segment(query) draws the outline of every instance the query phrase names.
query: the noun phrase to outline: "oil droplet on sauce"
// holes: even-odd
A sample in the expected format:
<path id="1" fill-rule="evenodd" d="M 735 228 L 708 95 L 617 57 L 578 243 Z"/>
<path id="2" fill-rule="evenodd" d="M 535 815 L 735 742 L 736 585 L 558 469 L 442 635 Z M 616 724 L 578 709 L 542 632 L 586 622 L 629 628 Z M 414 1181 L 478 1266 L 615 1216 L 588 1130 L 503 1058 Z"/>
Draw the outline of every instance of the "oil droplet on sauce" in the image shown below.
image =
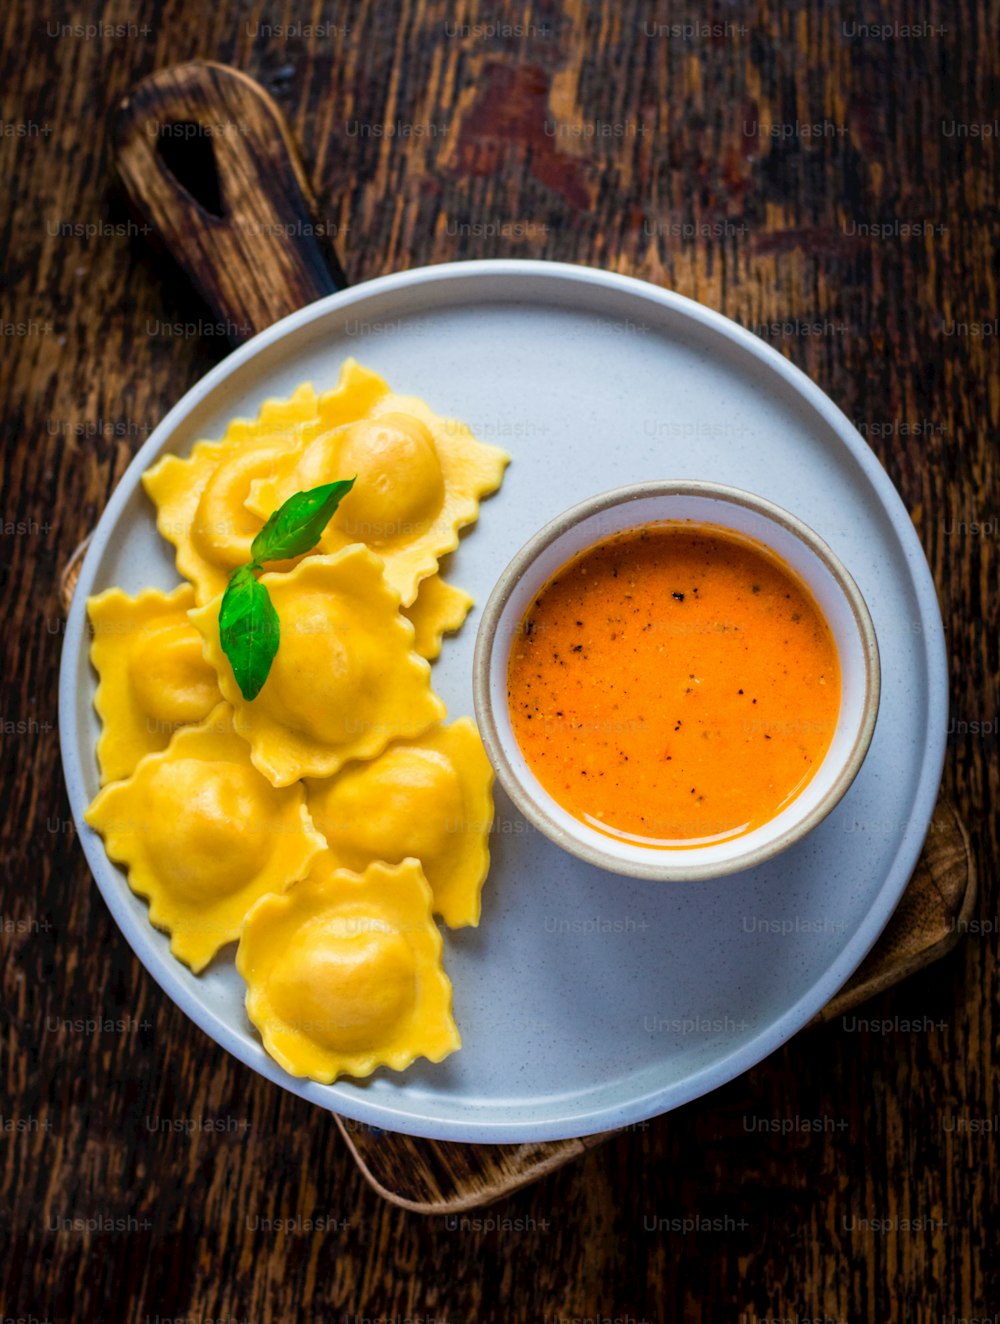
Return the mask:
<path id="1" fill-rule="evenodd" d="M 508 700 L 515 737 L 538 780 L 565 810 L 605 834 L 633 843 L 664 848 L 690 847 L 742 835 L 774 817 L 810 780 L 829 747 L 839 716 L 841 687 L 839 660 L 831 630 L 806 585 L 773 551 L 739 533 L 712 525 L 678 521 L 627 530 L 580 552 L 548 581 L 523 618 L 508 661 Z"/>

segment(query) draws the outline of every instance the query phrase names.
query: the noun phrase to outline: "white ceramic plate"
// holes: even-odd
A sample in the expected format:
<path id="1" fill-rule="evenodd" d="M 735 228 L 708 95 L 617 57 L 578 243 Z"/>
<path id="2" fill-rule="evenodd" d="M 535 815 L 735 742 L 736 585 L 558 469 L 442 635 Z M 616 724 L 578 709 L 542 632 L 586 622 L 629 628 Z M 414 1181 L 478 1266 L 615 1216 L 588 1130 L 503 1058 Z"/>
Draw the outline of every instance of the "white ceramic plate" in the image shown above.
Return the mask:
<path id="1" fill-rule="evenodd" d="M 941 618 L 926 561 L 899 495 L 858 433 L 817 387 L 762 341 L 705 307 L 645 283 L 590 269 L 537 262 L 487 261 L 426 268 L 388 276 L 317 302 L 274 326 L 231 355 L 183 398 L 144 445 L 110 500 L 85 559 L 67 629 L 60 680 L 60 732 L 70 802 L 84 850 L 106 902 L 135 953 L 168 994 L 218 1044 L 273 1081 L 328 1109 L 367 1124 L 442 1139 L 501 1143 L 562 1138 L 632 1123 L 685 1103 L 741 1074 L 789 1038 L 829 1000 L 867 953 L 893 911 L 917 860 L 937 795 L 946 736 L 946 668 Z M 81 814 L 98 788 L 85 598 L 113 584 L 130 591 L 177 583 L 171 548 L 160 541 L 139 476 L 164 451 L 186 452 L 198 438 L 219 436 L 230 416 L 253 414 L 267 395 L 286 396 L 303 380 L 330 387 L 348 354 L 380 372 L 401 392 L 417 394 L 514 455 L 503 486 L 451 559 L 447 574 L 482 603 L 517 548 L 552 516 L 596 492 L 649 478 L 703 478 L 755 491 L 797 514 L 829 543 L 857 582 L 872 612 L 884 663 L 881 708 L 869 757 L 844 801 L 807 839 L 761 867 L 710 882 L 661 884 L 609 875 L 560 851 L 528 826 L 500 791 L 481 928 L 445 934 L 445 958 L 465 1048 L 443 1063 L 326 1087 L 286 1076 L 265 1054 L 244 1013 L 242 985 L 227 948 L 200 978 L 178 963 Z M 434 666 L 434 683 L 453 716 L 472 712 L 471 679 L 477 608 Z"/>

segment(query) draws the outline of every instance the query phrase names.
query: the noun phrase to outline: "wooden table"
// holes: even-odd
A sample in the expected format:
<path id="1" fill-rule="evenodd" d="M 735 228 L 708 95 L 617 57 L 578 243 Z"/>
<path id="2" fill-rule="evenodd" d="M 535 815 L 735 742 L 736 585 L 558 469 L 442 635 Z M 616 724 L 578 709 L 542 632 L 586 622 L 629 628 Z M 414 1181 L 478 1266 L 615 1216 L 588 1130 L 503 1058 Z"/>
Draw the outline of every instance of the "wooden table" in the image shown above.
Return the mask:
<path id="1" fill-rule="evenodd" d="M 900 3 L 678 5 L 657 15 L 631 0 L 562 6 L 406 4 L 96 3 L 44 8 L 15 0 L 3 10 L 3 373 L 4 866 L 0 887 L 0 1319 L 79 1321 L 479 1320 L 932 1321 L 1000 1316 L 995 1209 L 1000 1206 L 997 929 L 998 470 L 996 226 L 998 5 L 933 6 L 916 16 Z M 953 725 L 944 785 L 971 828 L 982 879 L 978 916 L 956 953 L 842 1020 L 800 1036 L 753 1071 L 707 1098 L 627 1133 L 495 1207 L 458 1219 L 422 1218 L 385 1204 L 365 1185 L 332 1121 L 228 1059 L 158 991 L 111 922 L 74 839 L 60 775 L 55 696 L 60 644 L 57 574 L 158 418 L 225 352 L 225 340 L 181 282 L 155 258 L 113 191 L 108 116 L 135 81 L 158 67 L 198 56 L 233 63 L 264 83 L 286 111 L 351 281 L 419 264 L 486 255 L 544 257 L 602 265 L 680 290 L 759 330 L 822 386 L 866 435 L 903 494 L 935 573 L 951 646 Z"/>

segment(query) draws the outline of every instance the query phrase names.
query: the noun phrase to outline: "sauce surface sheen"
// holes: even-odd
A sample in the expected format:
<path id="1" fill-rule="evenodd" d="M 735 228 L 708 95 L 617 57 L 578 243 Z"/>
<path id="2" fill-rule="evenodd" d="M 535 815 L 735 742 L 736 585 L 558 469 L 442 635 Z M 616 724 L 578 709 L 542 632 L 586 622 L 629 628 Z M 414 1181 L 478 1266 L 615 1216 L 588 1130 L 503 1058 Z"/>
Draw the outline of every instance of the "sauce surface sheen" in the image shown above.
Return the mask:
<path id="1" fill-rule="evenodd" d="M 508 699 L 514 733 L 532 771 L 556 801 L 577 818 L 612 836 L 660 847 L 688 847 L 741 835 L 773 818 L 808 782 L 826 753 L 838 721 L 841 687 L 839 662 L 832 632 L 805 583 L 773 551 L 738 533 L 712 525 L 678 521 L 626 530 L 583 551 L 559 570 L 533 601 L 514 639 L 508 666 Z"/>

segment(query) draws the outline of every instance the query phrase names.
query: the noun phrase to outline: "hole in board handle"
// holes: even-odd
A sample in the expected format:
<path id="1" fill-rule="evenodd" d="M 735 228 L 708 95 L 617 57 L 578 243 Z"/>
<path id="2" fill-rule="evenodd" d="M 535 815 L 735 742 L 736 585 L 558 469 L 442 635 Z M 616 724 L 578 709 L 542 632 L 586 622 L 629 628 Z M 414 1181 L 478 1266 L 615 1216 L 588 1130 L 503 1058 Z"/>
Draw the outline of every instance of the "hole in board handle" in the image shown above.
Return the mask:
<path id="1" fill-rule="evenodd" d="M 196 121 L 176 121 L 158 126 L 156 152 L 180 187 L 209 215 L 216 219 L 224 219 L 225 213 L 212 137 Z"/>

